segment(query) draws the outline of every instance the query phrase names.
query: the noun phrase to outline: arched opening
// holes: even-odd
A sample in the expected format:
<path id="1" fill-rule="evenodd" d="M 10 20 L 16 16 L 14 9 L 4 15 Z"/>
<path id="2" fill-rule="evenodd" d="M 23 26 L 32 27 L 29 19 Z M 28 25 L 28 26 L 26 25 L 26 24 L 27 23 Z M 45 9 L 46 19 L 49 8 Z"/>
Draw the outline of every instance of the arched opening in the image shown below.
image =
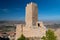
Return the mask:
<path id="1" fill-rule="evenodd" d="M 40 24 L 38 22 L 38 27 L 40 27 Z"/>

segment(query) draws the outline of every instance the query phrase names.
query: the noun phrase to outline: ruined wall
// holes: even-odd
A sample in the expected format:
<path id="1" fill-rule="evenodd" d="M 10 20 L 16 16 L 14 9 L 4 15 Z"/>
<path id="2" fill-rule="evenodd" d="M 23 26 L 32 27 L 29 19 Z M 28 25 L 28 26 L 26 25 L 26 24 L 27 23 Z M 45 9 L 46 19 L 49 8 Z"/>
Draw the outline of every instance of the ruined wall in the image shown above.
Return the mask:
<path id="1" fill-rule="evenodd" d="M 16 33 L 15 37 L 16 39 L 14 40 L 16 40 L 21 36 L 23 29 L 22 31 L 23 24 L 19 24 L 17 25 L 16 26 Z"/>

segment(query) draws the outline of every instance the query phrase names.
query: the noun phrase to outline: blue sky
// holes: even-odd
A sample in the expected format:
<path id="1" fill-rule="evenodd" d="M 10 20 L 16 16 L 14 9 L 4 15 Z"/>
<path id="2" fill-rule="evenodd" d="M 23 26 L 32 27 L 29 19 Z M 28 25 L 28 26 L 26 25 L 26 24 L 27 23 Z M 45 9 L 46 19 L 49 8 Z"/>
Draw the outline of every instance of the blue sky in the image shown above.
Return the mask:
<path id="1" fill-rule="evenodd" d="M 25 18 L 25 8 L 27 4 L 28 3 L 33 2 L 37 4 L 38 6 L 38 19 L 41 20 L 52 20 L 52 21 L 56 20 L 56 21 L 60 20 L 60 0 L 0 0 L 0 20 L 24 20 Z"/>

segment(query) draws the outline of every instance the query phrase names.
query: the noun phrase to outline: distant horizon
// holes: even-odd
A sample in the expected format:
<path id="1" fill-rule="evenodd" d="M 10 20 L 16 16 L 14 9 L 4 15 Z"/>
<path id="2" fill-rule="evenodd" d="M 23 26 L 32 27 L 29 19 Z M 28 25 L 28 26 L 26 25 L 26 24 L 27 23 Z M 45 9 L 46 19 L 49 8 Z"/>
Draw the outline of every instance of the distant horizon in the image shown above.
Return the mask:
<path id="1" fill-rule="evenodd" d="M 1 21 L 8 20 L 13 20 L 20 21 L 18 20 L 22 21 L 20 20 L 25 21 L 25 14 L 26 14 L 25 10 L 26 12 L 25 8 L 28 3 L 33 2 L 37 4 L 38 8 L 38 20 L 45 21 L 59 21 L 60 19 L 60 0 L 37 0 L 39 1 L 35 0 L 22 0 L 24 1 L 20 0 L 0 0 L 0 19 Z"/>
<path id="2" fill-rule="evenodd" d="M 48 22 L 60 22 L 60 20 L 39 20 L 37 21 Z M 1 21 L 26 21 L 24 20 L 0 20 Z"/>

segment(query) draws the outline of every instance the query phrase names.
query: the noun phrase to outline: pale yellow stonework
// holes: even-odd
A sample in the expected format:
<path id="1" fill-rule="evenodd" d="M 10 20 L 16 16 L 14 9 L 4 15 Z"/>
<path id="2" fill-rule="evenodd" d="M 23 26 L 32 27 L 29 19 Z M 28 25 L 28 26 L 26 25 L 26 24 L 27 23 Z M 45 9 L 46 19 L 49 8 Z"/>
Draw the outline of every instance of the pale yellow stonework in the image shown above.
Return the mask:
<path id="1" fill-rule="evenodd" d="M 36 4 L 31 2 L 32 3 L 27 4 L 26 9 L 25 22 L 25 24 L 17 24 L 16 29 L 16 34 L 15 38 L 16 36 L 15 40 L 17 40 L 21 35 L 22 33 L 25 37 L 29 38 L 31 37 L 32 38 L 36 37 L 37 38 L 42 38 L 40 37 L 45 36 L 46 28 L 43 24 L 43 22 L 39 22 L 38 19 L 38 9 Z"/>
<path id="2" fill-rule="evenodd" d="M 26 14 L 25 18 L 26 26 L 30 27 L 31 26 L 36 25 L 36 23 L 38 20 L 38 9 L 36 4 L 32 3 L 28 4 L 27 3 L 26 10 Z"/>

